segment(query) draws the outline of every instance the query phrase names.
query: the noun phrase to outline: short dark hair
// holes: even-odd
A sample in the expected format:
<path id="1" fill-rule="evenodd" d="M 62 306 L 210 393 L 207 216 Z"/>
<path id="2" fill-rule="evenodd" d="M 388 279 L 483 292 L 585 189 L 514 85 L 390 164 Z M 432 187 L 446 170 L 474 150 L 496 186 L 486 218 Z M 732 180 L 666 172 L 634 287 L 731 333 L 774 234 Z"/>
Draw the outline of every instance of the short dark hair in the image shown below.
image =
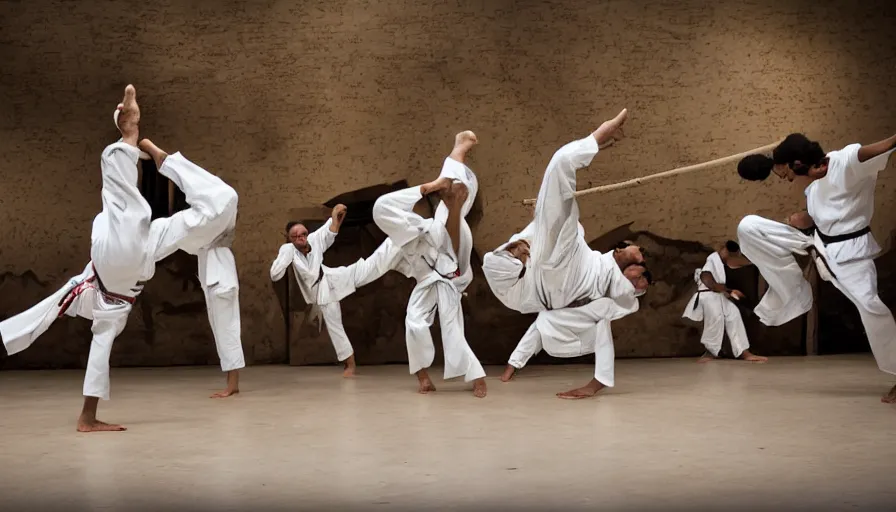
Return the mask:
<path id="1" fill-rule="evenodd" d="M 286 225 L 286 234 L 288 235 L 290 231 L 293 227 L 302 223 L 298 221 L 289 221 Z"/>
<path id="2" fill-rule="evenodd" d="M 755 154 L 742 158 L 737 166 L 737 171 L 741 178 L 750 181 L 763 181 L 770 175 L 775 163 L 773 159 L 761 154 Z"/>
<path id="3" fill-rule="evenodd" d="M 726 250 L 730 253 L 739 253 L 740 251 L 740 247 L 738 243 L 732 240 L 728 240 L 725 245 Z"/>
<path id="4" fill-rule="evenodd" d="M 786 164 L 798 175 L 806 175 L 811 167 L 822 163 L 826 155 L 819 143 L 814 141 L 809 140 L 806 136 L 800 133 L 794 133 L 787 136 L 773 151 L 773 157 L 774 163 L 779 165 Z"/>

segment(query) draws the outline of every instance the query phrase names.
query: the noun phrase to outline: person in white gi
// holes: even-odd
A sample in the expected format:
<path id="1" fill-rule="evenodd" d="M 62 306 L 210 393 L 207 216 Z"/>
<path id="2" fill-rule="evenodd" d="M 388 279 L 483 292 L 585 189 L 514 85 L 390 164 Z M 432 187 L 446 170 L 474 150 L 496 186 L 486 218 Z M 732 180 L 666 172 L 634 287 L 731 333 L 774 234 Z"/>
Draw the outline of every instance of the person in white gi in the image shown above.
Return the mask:
<path id="1" fill-rule="evenodd" d="M 324 255 L 334 242 L 347 212 L 345 205 L 339 204 L 333 208 L 330 219 L 321 227 L 309 235 L 308 230 L 301 222 L 289 222 L 286 229 L 289 242 L 282 245 L 270 271 L 271 281 L 280 281 L 291 264 L 305 302 L 314 308 L 319 308 L 338 359 L 344 366 L 343 377 L 351 377 L 356 375 L 356 363 L 353 348 L 343 326 L 340 301 L 355 292 L 357 288 L 374 281 L 391 269 L 399 251 L 387 238 L 368 259 L 360 259 L 350 266 L 333 268 L 323 265 Z"/>
<path id="2" fill-rule="evenodd" d="M 757 266 L 768 285 L 768 290 L 754 311 L 764 324 L 770 326 L 781 325 L 809 311 L 813 299 L 811 289 L 793 255 L 811 253 L 821 278 L 833 283 L 858 309 L 874 356 L 880 370 L 896 375 L 896 323 L 891 312 L 878 296 L 876 268 L 872 259 L 881 251 L 870 230 L 877 176 L 886 167 L 888 159 L 896 147 L 896 135 L 870 145 L 851 144 L 840 150 L 825 154 L 820 145 L 801 134 L 790 134 L 774 151 L 772 159 L 758 154 L 744 159 L 738 165 L 738 173 L 747 180 L 764 180 L 772 172 L 806 190 L 807 211 L 791 215 L 789 225 L 749 214 L 738 225 L 738 239 L 744 255 Z M 896 385 L 881 400 L 888 403 L 896 403 Z M 814 235 L 806 234 L 805 229 L 815 226 Z"/>
<path id="3" fill-rule="evenodd" d="M 738 268 L 750 263 L 740 253 L 740 247 L 735 241 L 729 241 L 717 251 L 709 255 L 704 266 L 695 271 L 695 281 L 699 288 L 687 304 L 682 317 L 704 324 L 701 342 L 707 350 L 698 362 L 707 362 L 718 358 L 724 335 L 727 333 L 735 358 L 753 362 L 766 362 L 768 358 L 752 354 L 749 350 L 749 343 L 745 327 L 739 310 L 733 301 L 744 299 L 744 294 L 738 290 L 730 289 L 726 286 L 725 266 L 732 268 Z"/>
<path id="4" fill-rule="evenodd" d="M 189 248 L 186 238 L 195 233 L 200 247 L 211 246 L 217 237 L 211 227 L 228 227 L 237 203 L 235 193 L 216 186 L 205 172 L 176 154 L 161 164 L 161 152 L 147 140 L 140 141 L 140 146 L 155 155 L 160 171 L 184 190 L 192 208 L 167 218 L 151 221 L 151 209 L 138 190 L 138 158 L 151 158 L 137 148 L 139 113 L 134 86 L 127 85 L 122 103 L 115 110 L 114 119 L 122 134 L 122 140 L 106 147 L 101 158 L 103 181 L 103 211 L 95 218 L 91 238 L 91 261 L 80 275 L 70 280 L 54 294 L 30 309 L 0 323 L 0 332 L 7 352 L 11 355 L 26 349 L 62 315 L 79 316 L 93 320 L 92 329 L 93 334 L 83 390 L 85 401 L 76 429 L 82 432 L 127 430 L 122 426 L 98 421 L 96 415 L 99 399 L 109 400 L 110 394 L 109 361 L 113 341 L 124 329 L 132 306 L 142 289 L 142 283 L 154 275 L 156 262 L 180 248 Z M 211 290 L 215 279 L 228 280 L 217 261 L 200 258 L 200 273 L 207 272 L 204 288 Z M 242 366 L 241 347 L 238 358 L 231 347 L 227 357 L 236 366 Z M 209 192 L 196 196 L 191 187 L 198 187 Z M 236 342 L 240 338 L 237 315 Z M 233 325 L 232 318 L 221 324 L 216 325 Z M 225 356 L 219 344 L 223 364 Z"/>
<path id="5" fill-rule="evenodd" d="M 436 390 L 426 370 L 432 364 L 435 352 L 430 330 L 437 311 L 439 315 L 445 364 L 444 379 L 464 376 L 465 382 L 473 381 L 473 395 L 481 398 L 487 395 L 484 369 L 468 344 L 464 334 L 464 321 L 461 300 L 462 294 L 472 280 L 473 275 L 471 263 L 472 235 L 465 218 L 472 207 L 478 188 L 477 176 L 464 164 L 466 154 L 477 142 L 474 132 L 466 131 L 456 135 L 454 149 L 445 160 L 439 177 L 433 182 L 386 194 L 377 199 L 373 211 L 374 221 L 401 252 L 394 269 L 417 282 L 409 300 L 405 322 L 410 373 L 417 375 L 420 394 Z M 441 199 L 433 218 L 424 218 L 413 212 L 414 205 L 425 196 L 433 193 L 440 193 Z"/>
<path id="6" fill-rule="evenodd" d="M 577 171 L 589 165 L 601 147 L 623 136 L 621 128 L 628 116 L 624 108 L 616 117 L 604 123 L 588 137 L 566 144 L 555 153 L 547 167 L 539 192 L 533 221 L 520 233 L 513 236 L 509 242 L 484 256 L 483 270 L 491 290 L 506 306 L 524 314 L 578 308 L 602 297 L 623 300 L 625 308 L 637 307 L 634 295 L 647 289 L 649 282 L 641 248 L 633 244 L 627 244 L 605 254 L 591 250 L 584 236 L 584 229 L 579 222 L 579 210 L 575 196 Z M 595 394 L 605 386 L 593 378 L 588 385 L 560 394 L 561 398 L 583 398 Z M 511 360 L 501 380 L 509 381 L 517 368 Z M 521 341 L 523 352 L 528 353 L 526 335 Z M 562 318 L 555 315 L 546 315 L 542 318 Z"/>
<path id="7" fill-rule="evenodd" d="M 235 259 L 231 247 L 234 240 L 238 202 L 237 192 L 219 178 L 187 159 L 179 152 L 169 155 L 157 147 L 148 139 L 142 139 L 138 146 L 154 159 L 160 173 L 184 192 L 189 208 L 166 217 L 154 220 L 151 225 L 148 248 L 154 263 L 162 260 L 179 249 L 198 258 L 198 277 L 206 300 L 207 312 L 222 370 L 226 375 L 226 386 L 224 390 L 213 394 L 211 398 L 223 398 L 239 393 L 239 370 L 245 367 L 241 338 L 241 323 L 239 301 L 239 282 Z"/>

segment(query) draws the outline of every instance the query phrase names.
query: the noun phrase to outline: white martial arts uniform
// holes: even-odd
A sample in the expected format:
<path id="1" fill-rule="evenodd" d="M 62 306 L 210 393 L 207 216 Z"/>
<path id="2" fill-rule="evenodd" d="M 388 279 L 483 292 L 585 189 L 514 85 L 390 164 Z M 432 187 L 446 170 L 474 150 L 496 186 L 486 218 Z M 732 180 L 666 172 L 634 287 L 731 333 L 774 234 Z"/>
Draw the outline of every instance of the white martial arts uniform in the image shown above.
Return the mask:
<path id="1" fill-rule="evenodd" d="M 340 301 L 355 292 L 357 288 L 373 282 L 391 269 L 400 252 L 388 239 L 379 246 L 371 256 L 344 267 L 328 267 L 323 264 L 324 254 L 334 243 L 337 233 L 330 230 L 332 219 L 328 219 L 324 225 L 309 235 L 307 240 L 311 250 L 308 254 L 304 254 L 291 243 L 286 243 L 281 246 L 277 257 L 271 266 L 270 273 L 272 281 L 279 281 L 285 274 L 291 264 L 299 287 L 306 304 L 319 307 L 339 361 L 344 361 L 354 354 L 353 348 L 343 326 Z"/>
<path id="2" fill-rule="evenodd" d="M 511 355 L 508 363 L 517 369 L 522 369 L 532 357 L 543 349 L 554 357 L 569 358 L 595 353 L 595 379 L 607 387 L 614 387 L 615 353 L 610 322 L 638 311 L 639 301 L 632 296 L 626 299 L 599 298 L 584 306 L 539 312 L 535 322 L 528 329 Z"/>
<path id="3" fill-rule="evenodd" d="M 80 275 L 71 279 L 53 295 L 26 311 L 0 323 L 0 334 L 9 355 L 27 349 L 62 313 L 92 319 L 93 337 L 89 353 L 83 395 L 109 400 L 110 395 L 109 362 L 114 338 L 123 331 L 134 300 L 143 288 L 138 282 L 150 279 L 155 272 L 155 263 L 179 249 L 200 255 L 199 268 L 207 298 L 211 295 L 215 303 L 209 302 L 210 318 L 223 368 L 236 368 L 244 366 L 239 337 L 238 302 L 212 290 L 227 290 L 236 286 L 236 270 L 230 250 L 223 251 L 215 245 L 232 224 L 236 209 L 236 193 L 218 179 L 185 159 L 178 153 L 168 156 L 159 171 L 183 190 L 191 207 L 172 216 L 150 222 L 151 210 L 136 188 L 138 149 L 119 141 L 107 147 L 102 156 L 104 211 L 94 220 L 91 253 L 95 258 Z M 131 267 L 127 266 L 123 257 L 115 254 L 131 257 Z M 124 283 L 129 279 L 134 279 L 127 288 Z M 115 289 L 105 282 L 108 276 Z M 139 243 L 141 251 L 133 250 Z"/>
<path id="4" fill-rule="evenodd" d="M 710 291 L 701 279 L 701 273 L 706 272 L 711 274 L 716 283 L 725 284 L 726 280 L 724 264 L 718 252 L 713 252 L 707 259 L 704 267 L 695 271 L 695 280 L 698 286 L 698 292 L 693 295 L 681 316 L 704 324 L 701 342 L 712 355 L 717 357 L 721 348 L 724 334 L 728 334 L 734 357 L 739 357 L 749 346 L 746 330 L 739 310 L 735 304 L 720 293 Z"/>
<path id="5" fill-rule="evenodd" d="M 152 222 L 149 245 L 154 262 L 160 261 L 179 249 L 197 257 L 199 280 L 205 296 L 208 315 L 221 365 L 222 371 L 226 372 L 246 367 L 241 341 L 241 322 L 239 304 L 239 280 L 234 256 L 231 249 L 237 216 L 238 198 L 236 191 L 222 180 L 184 157 L 179 151 L 166 157 L 159 171 L 184 192 L 186 201 L 190 207 L 167 218 L 159 218 Z M 142 279 L 147 280 L 152 274 Z"/>
<path id="6" fill-rule="evenodd" d="M 464 376 L 466 382 L 485 377 L 485 372 L 466 340 L 461 300 L 462 294 L 472 280 L 473 274 L 470 259 L 472 248 L 472 235 L 465 218 L 471 208 L 478 190 L 478 179 L 467 166 L 449 157 L 445 160 L 439 177 L 461 182 L 468 188 L 468 196 L 461 211 L 459 250 L 455 252 L 445 225 L 448 217 L 448 207 L 441 201 L 433 218 L 424 218 L 413 212 L 414 205 L 423 198 L 418 186 L 386 194 L 377 199 L 373 211 L 374 220 L 395 246 L 400 248 L 400 256 L 394 269 L 417 282 L 408 301 L 406 320 L 406 338 L 410 373 L 414 374 L 432 364 L 435 352 L 430 330 L 437 310 L 439 314 L 445 364 L 444 379 Z"/>
<path id="7" fill-rule="evenodd" d="M 738 227 L 738 236 L 742 252 L 757 266 L 768 285 L 768 290 L 754 311 L 765 325 L 774 326 L 781 325 L 809 311 L 812 303 L 812 291 L 792 253 L 805 255 L 811 246 L 824 258 L 834 275 L 832 282 L 858 309 L 873 353 L 879 367 L 884 372 L 896 374 L 896 323 L 891 312 L 880 299 L 877 292 L 877 274 L 873 259 L 881 249 L 870 232 L 853 239 L 825 244 L 818 233 L 808 236 L 793 227 L 754 215 L 743 218 Z M 870 225 L 873 212 L 877 174 L 885 168 L 891 151 L 865 162 L 858 162 L 859 144 L 852 144 L 841 150 L 829 153 L 828 175 L 808 185 L 806 192 L 808 212 L 820 232 L 830 237 L 854 233 Z"/>
<path id="8" fill-rule="evenodd" d="M 492 291 L 506 306 L 525 314 L 564 308 L 575 301 L 605 297 L 623 297 L 633 293 L 633 287 L 624 275 L 610 252 L 602 254 L 589 248 L 579 218 L 579 209 L 575 198 L 577 170 L 589 165 L 600 148 L 592 135 L 565 145 L 554 154 L 546 170 L 537 200 L 534 220 L 520 233 L 513 236 L 508 243 L 485 255 L 482 268 Z M 525 265 L 506 251 L 507 244 L 523 238 L 530 242 L 530 256 Z"/>

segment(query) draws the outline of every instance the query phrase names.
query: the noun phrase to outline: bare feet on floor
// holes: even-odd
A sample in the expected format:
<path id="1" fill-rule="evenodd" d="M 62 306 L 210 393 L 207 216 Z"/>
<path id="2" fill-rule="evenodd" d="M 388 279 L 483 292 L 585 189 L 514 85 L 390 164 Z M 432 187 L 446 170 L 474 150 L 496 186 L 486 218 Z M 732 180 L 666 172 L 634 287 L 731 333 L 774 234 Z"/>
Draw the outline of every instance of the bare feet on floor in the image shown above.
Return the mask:
<path id="1" fill-rule="evenodd" d="M 78 421 L 77 428 L 77 432 L 96 432 L 119 431 L 126 431 L 127 429 L 121 425 L 113 424 L 109 424 L 98 420 L 81 417 Z"/>
<path id="2" fill-rule="evenodd" d="M 356 365 L 354 355 L 345 360 L 344 365 L 343 378 L 351 378 L 357 375 Z"/>
<path id="3" fill-rule="evenodd" d="M 745 349 L 739 358 L 739 359 L 750 362 L 757 363 L 764 363 L 768 361 L 767 357 L 756 355 Z"/>
<path id="4" fill-rule="evenodd" d="M 227 384 L 225 390 L 213 394 L 209 398 L 224 398 L 239 394 L 239 370 L 231 370 L 226 373 L 226 380 Z"/>
<path id="5" fill-rule="evenodd" d="M 893 386 L 887 394 L 880 398 L 883 403 L 896 404 L 896 386 Z"/>
<path id="6" fill-rule="evenodd" d="M 122 136 L 123 141 L 133 146 L 137 146 L 139 134 L 139 129 L 140 111 L 136 99 L 136 92 L 134 86 L 129 84 L 125 88 L 123 101 L 116 107 L 118 114 L 116 123 Z"/>
<path id="7" fill-rule="evenodd" d="M 486 397 L 487 393 L 487 388 L 484 376 L 473 381 L 473 396 L 478 398 L 482 398 Z"/>
<path id="8" fill-rule="evenodd" d="M 697 361 L 697 363 L 705 363 L 713 361 L 717 358 L 709 352 L 705 352 Z"/>
<path id="9" fill-rule="evenodd" d="M 157 168 L 161 169 L 163 163 L 168 154 L 156 146 L 151 140 L 145 138 L 139 141 L 138 148 L 150 155 L 156 164 Z"/>
<path id="10" fill-rule="evenodd" d="M 450 155 L 451 158 L 464 164 L 465 157 L 471 148 L 478 143 L 478 139 L 474 132 L 468 130 L 456 134 L 454 147 Z"/>
<path id="11" fill-rule="evenodd" d="M 517 370 L 514 366 L 508 364 L 500 378 L 502 382 L 507 382 L 511 381 L 514 377 Z"/>
<path id="12" fill-rule="evenodd" d="M 588 384 L 582 387 L 559 393 L 556 396 L 562 399 L 569 399 L 571 400 L 588 398 L 594 396 L 605 387 L 605 386 L 595 379 L 588 383 Z"/>
<path id="13" fill-rule="evenodd" d="M 624 138 L 624 133 L 622 127 L 627 118 L 627 109 L 623 109 L 616 117 L 601 124 L 601 126 L 592 134 L 598 143 L 600 148 L 606 147 L 614 142 Z"/>
<path id="14" fill-rule="evenodd" d="M 419 385 L 418 389 L 418 393 L 423 394 L 427 394 L 436 391 L 436 389 L 425 370 L 421 370 L 416 374 L 417 376 Z"/>

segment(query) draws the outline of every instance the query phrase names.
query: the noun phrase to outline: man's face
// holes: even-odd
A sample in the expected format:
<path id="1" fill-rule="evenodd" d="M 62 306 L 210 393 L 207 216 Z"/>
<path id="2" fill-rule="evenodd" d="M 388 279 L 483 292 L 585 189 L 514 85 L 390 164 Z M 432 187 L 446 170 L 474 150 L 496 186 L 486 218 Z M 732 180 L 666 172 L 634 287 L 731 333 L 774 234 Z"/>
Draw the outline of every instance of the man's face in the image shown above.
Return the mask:
<path id="1" fill-rule="evenodd" d="M 303 224 L 296 224 L 289 230 L 288 237 L 289 241 L 299 250 L 305 252 L 308 247 L 308 230 Z"/>
<path id="2" fill-rule="evenodd" d="M 640 265 L 630 265 L 623 270 L 624 274 L 638 291 L 645 291 L 649 286 L 649 281 L 644 275 L 645 268 Z"/>
<path id="3" fill-rule="evenodd" d="M 528 241 L 523 238 L 512 243 L 507 246 L 507 251 L 510 252 L 513 257 L 521 261 L 525 265 L 530 254 L 530 245 Z"/>

